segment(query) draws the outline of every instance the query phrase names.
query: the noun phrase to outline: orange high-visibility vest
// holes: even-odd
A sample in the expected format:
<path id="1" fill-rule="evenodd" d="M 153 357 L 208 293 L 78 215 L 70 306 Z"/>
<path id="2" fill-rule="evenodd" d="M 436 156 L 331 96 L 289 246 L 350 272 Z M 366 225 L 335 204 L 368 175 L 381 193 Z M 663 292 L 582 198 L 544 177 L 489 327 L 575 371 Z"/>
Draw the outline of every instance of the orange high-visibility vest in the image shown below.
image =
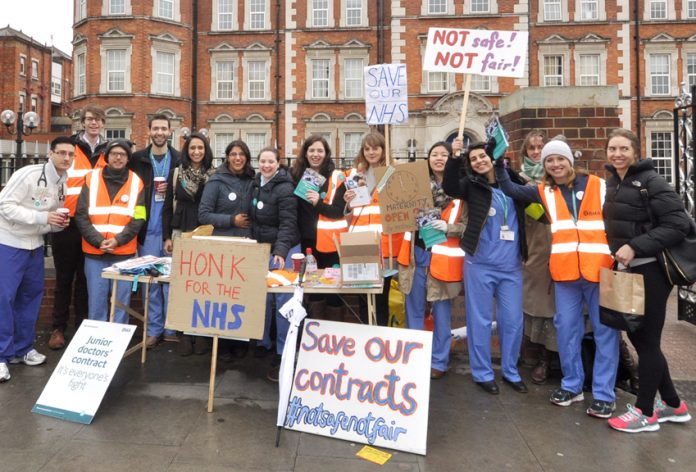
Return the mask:
<path id="1" fill-rule="evenodd" d="M 67 172 L 68 177 L 66 183 L 66 192 L 64 206 L 70 210 L 70 216 L 74 217 L 80 192 L 85 182 L 86 176 L 91 172 L 93 168 L 89 159 L 84 153 L 80 147 L 75 145 L 75 154 L 72 166 Z M 102 152 L 94 168 L 100 168 L 107 166 Z"/>
<path id="2" fill-rule="evenodd" d="M 348 225 L 346 218 L 335 219 L 331 219 L 323 215 L 319 214 L 317 225 L 317 235 L 316 250 L 326 253 L 338 251 L 334 242 L 334 236 L 338 239 L 338 234 L 347 231 Z M 329 180 L 328 187 L 323 202 L 327 205 L 332 205 L 337 189 L 344 183 L 345 175 L 340 170 L 334 170 Z"/>
<path id="3" fill-rule="evenodd" d="M 577 222 L 574 221 L 559 188 L 552 189 L 539 183 L 538 189 L 551 224 L 552 240 L 550 263 L 551 278 L 555 281 L 575 281 L 581 277 L 592 282 L 599 282 L 599 275 L 601 267 L 610 267 L 613 261 L 606 236 L 602 212 L 606 191 L 606 181 L 590 174 L 578 211 Z"/>
<path id="4" fill-rule="evenodd" d="M 446 282 L 458 282 L 462 280 L 462 272 L 465 254 L 459 243 L 459 238 L 455 237 L 448 237 L 446 242 L 434 245 L 431 249 L 431 260 L 429 270 L 432 277 L 438 280 Z M 454 224 L 458 222 L 461 217 L 462 211 L 462 207 L 461 200 L 456 199 L 451 201 L 442 213 L 442 218 L 449 224 Z M 406 232 L 399 253 L 398 260 L 399 264 L 409 266 L 411 257 L 411 246 L 412 232 Z"/>
<path id="5" fill-rule="evenodd" d="M 372 193 L 372 199 L 370 204 L 353 209 L 353 219 L 350 227 L 349 232 L 364 232 L 373 231 L 381 235 L 381 247 L 382 257 L 398 256 L 403 239 L 404 233 L 391 234 L 392 244 L 392 253 L 389 252 L 389 235 L 383 234 L 379 204 L 378 193 L 376 189 Z M 349 176 L 350 179 L 357 173 L 357 169 L 351 169 Z"/>
<path id="6" fill-rule="evenodd" d="M 90 221 L 95 228 L 106 239 L 110 239 L 121 233 L 134 217 L 139 194 L 142 192 L 144 186 L 140 178 L 133 171 L 128 171 L 128 179 L 115 196 L 113 200 L 110 199 L 107 187 L 103 179 L 103 169 L 99 168 L 90 173 L 89 177 L 85 182 L 89 190 L 89 207 L 88 212 Z M 111 254 L 120 255 L 127 255 L 134 254 L 137 250 L 137 237 L 134 237 L 131 241 L 115 249 Z M 82 243 L 83 253 L 103 256 L 104 252 L 90 244 L 83 238 Z"/>

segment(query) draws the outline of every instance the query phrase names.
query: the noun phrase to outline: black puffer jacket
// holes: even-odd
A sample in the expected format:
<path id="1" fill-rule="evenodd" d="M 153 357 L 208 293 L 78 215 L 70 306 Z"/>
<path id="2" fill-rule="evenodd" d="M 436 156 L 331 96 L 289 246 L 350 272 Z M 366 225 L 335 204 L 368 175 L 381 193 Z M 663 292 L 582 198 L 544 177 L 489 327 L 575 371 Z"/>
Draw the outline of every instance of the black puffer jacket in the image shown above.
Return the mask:
<path id="1" fill-rule="evenodd" d="M 251 205 L 249 213 L 252 223 L 252 237 L 261 243 L 272 243 L 271 253 L 285 259 L 290 249 L 299 243 L 299 232 L 297 224 L 297 200 L 294 196 L 294 185 L 292 179 L 286 170 L 281 168 L 271 180 L 261 187 L 260 174 L 257 174 L 254 180 Z"/>
<path id="2" fill-rule="evenodd" d="M 244 237 L 251 237 L 251 228 L 239 228 L 234 225 L 235 216 L 239 214 L 248 214 L 251 203 L 253 180 L 250 176 L 233 174 L 224 162 L 209 179 L 204 188 L 199 207 L 198 220 L 203 225 L 210 224 L 214 226 L 213 235 Z"/>
<path id="3" fill-rule="evenodd" d="M 442 186 L 445 193 L 454 198 L 458 198 L 466 201 L 468 205 L 468 219 L 466 228 L 459 245 L 469 254 L 475 254 L 478 248 L 480 235 L 486 221 L 492 200 L 492 194 L 491 185 L 482 177 L 478 175 L 467 175 L 461 176 L 462 159 L 449 158 L 446 164 Z M 525 262 L 528 256 L 526 241 L 524 216 L 525 204 L 515 200 L 515 208 L 518 221 L 519 235 L 518 241 L 522 258 Z M 525 183 L 514 171 L 507 169 L 512 181 L 519 184 Z"/>
<path id="4" fill-rule="evenodd" d="M 645 159 L 630 166 L 622 181 L 612 165 L 605 166 L 611 175 L 607 182 L 606 200 L 603 209 L 603 215 L 608 242 L 613 254 L 624 244 L 628 244 L 635 252 L 637 257 L 655 257 L 663 248 L 672 246 L 683 240 L 690 230 L 689 218 L 679 197 L 671 186 L 656 172 L 650 159 Z M 647 189 L 651 211 L 659 224 L 656 228 L 652 228 L 649 215 L 640 193 L 640 189 Z"/>

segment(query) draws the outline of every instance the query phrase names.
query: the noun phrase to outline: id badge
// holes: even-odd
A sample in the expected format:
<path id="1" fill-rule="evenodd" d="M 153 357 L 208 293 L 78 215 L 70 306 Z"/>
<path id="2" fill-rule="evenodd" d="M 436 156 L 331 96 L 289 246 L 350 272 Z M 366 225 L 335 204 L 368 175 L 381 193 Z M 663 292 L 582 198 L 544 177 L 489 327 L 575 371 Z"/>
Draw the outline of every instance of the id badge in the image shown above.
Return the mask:
<path id="1" fill-rule="evenodd" d="M 163 195 L 158 194 L 160 193 L 155 193 L 155 202 L 164 202 L 165 200 L 165 196 Z"/>
<path id="2" fill-rule="evenodd" d="M 507 225 L 505 225 L 501 227 L 500 234 L 500 239 L 504 241 L 514 241 L 515 239 L 515 235 L 513 231 L 511 231 Z"/>

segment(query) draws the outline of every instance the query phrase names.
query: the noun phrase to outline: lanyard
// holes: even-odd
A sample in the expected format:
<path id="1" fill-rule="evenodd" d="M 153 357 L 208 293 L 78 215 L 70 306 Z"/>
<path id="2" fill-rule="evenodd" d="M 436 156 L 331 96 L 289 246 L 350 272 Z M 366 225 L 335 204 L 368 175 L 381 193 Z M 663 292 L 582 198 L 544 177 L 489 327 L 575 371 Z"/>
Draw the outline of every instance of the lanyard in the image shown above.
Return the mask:
<path id="1" fill-rule="evenodd" d="M 503 226 L 507 226 L 508 207 L 508 203 L 507 198 L 503 193 L 502 198 L 499 194 L 498 196 L 498 192 L 502 192 L 500 190 L 493 188 L 492 189 L 493 198 L 501 205 L 503 213 Z"/>
<path id="2" fill-rule="evenodd" d="M 575 192 L 571 189 L 571 193 L 572 209 L 572 216 L 574 223 L 577 223 L 578 218 L 577 201 Z"/>
<path id="3" fill-rule="evenodd" d="M 163 158 L 159 163 L 154 157 L 153 152 L 150 153 L 150 157 L 153 168 L 154 173 L 155 173 L 154 177 L 166 177 L 165 173 L 170 155 L 169 149 Z"/>

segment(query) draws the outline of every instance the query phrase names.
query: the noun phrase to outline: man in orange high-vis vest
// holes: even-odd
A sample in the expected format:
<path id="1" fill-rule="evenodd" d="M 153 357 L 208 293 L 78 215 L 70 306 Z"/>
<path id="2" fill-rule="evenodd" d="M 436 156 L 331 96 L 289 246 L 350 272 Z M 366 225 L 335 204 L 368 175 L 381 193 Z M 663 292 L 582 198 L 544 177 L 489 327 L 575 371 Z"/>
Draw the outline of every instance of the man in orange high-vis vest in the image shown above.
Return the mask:
<path id="1" fill-rule="evenodd" d="M 83 319 L 87 318 L 88 308 L 88 297 L 84 269 L 84 259 L 81 243 L 81 237 L 74 218 L 79 195 L 87 175 L 94 167 L 104 167 L 103 152 L 107 141 L 102 135 L 105 122 L 105 112 L 100 108 L 89 105 L 83 109 L 80 116 L 83 130 L 72 136 L 75 147 L 75 156 L 72 165 L 68 171 L 64 207 L 69 209 L 70 223 L 62 232 L 53 234 L 51 242 L 56 275 L 53 311 L 53 329 L 48 344 L 50 349 L 62 349 L 65 344 L 65 333 L 70 315 L 70 305 L 74 305 L 74 328 L 78 328 Z"/>
<path id="2" fill-rule="evenodd" d="M 103 321 L 107 320 L 110 281 L 101 277 L 101 271 L 117 262 L 136 256 L 137 247 L 137 235 L 146 219 L 146 213 L 144 205 L 143 184 L 140 178 L 125 166 L 131 157 L 130 143 L 123 140 L 109 142 L 105 151 L 107 164 L 105 168 L 95 169 L 87 178 L 78 201 L 76 216 L 78 227 L 83 237 L 82 248 L 85 255 L 85 271 L 89 295 L 88 310 L 89 318 Z M 130 300 L 131 284 L 120 281 L 117 286 L 117 299 L 127 307 Z M 127 323 L 128 317 L 124 310 L 117 309 L 114 322 Z"/>

